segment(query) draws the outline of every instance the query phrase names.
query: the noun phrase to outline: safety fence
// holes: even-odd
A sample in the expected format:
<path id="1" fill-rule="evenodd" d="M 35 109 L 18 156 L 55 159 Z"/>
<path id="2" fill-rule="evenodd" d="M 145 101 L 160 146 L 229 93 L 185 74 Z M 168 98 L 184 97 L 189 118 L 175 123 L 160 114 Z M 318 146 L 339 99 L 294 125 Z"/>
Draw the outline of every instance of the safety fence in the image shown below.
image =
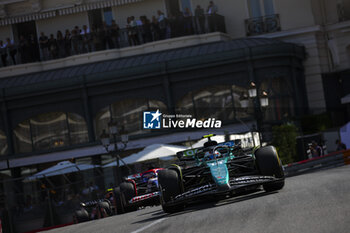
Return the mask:
<path id="1" fill-rule="evenodd" d="M 314 170 L 335 166 L 340 166 L 346 164 L 350 164 L 350 150 L 346 150 L 344 151 L 340 151 L 331 153 L 327 155 L 322 156 L 309 159 L 293 163 L 286 165 L 283 166 L 286 177 L 300 174 Z"/>

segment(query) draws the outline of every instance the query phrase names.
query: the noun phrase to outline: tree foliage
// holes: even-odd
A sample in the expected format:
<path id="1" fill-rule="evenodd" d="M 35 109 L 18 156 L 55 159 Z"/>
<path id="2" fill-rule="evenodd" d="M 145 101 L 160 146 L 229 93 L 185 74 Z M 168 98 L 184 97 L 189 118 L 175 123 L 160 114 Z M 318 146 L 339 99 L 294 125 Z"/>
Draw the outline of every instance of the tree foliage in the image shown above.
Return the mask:
<path id="1" fill-rule="evenodd" d="M 296 157 L 296 144 L 297 130 L 296 126 L 295 126 L 291 124 L 283 124 L 285 125 L 275 126 L 273 128 L 273 144 L 276 148 L 280 158 L 282 162 L 282 164 L 287 164 L 293 162 Z"/>

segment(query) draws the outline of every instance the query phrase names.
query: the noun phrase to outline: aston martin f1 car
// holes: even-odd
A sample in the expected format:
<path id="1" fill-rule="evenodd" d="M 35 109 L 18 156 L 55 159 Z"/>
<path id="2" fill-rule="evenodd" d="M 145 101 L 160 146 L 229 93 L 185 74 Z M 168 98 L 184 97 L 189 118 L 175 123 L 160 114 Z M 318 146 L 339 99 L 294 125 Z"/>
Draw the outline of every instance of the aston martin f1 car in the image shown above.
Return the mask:
<path id="1" fill-rule="evenodd" d="M 161 171 L 158 173 L 159 188 L 161 193 L 160 198 L 161 204 L 164 212 L 171 213 L 177 212 L 183 210 L 186 204 L 201 197 L 217 197 L 224 198 L 230 195 L 235 195 L 241 192 L 251 189 L 256 189 L 262 185 L 265 191 L 274 191 L 282 189 L 284 185 L 284 173 L 275 147 L 271 146 L 262 147 L 257 149 L 253 148 L 247 149 L 242 148 L 239 140 L 225 142 L 220 144 L 210 139 L 211 135 L 207 135 L 208 140 L 204 145 L 204 147 L 178 152 L 177 155 L 180 161 L 179 163 Z"/>
<path id="2" fill-rule="evenodd" d="M 153 205 L 159 205 L 159 198 L 158 177 L 158 173 L 164 168 L 155 168 L 157 169 L 152 169 L 145 172 L 128 176 L 120 185 L 119 187 L 115 188 L 114 192 L 115 196 L 115 200 L 116 212 L 120 214 L 138 209 L 138 207 L 141 207 Z"/>

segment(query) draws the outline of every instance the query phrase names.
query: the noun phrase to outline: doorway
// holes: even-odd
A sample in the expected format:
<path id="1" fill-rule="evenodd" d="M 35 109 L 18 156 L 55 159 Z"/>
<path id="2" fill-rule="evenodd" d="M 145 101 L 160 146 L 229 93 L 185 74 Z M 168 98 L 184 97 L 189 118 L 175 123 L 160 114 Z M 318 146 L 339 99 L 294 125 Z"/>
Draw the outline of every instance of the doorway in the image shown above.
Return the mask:
<path id="1" fill-rule="evenodd" d="M 25 38 L 29 38 L 32 34 L 34 37 L 35 41 L 37 41 L 37 32 L 36 25 L 35 21 L 30 21 L 28 22 L 21 23 L 15 24 L 14 23 L 13 28 L 14 38 L 15 42 L 17 42 L 19 39 L 22 34 L 24 37 Z"/>
<path id="2" fill-rule="evenodd" d="M 165 2 L 167 13 L 168 18 L 171 15 L 178 15 L 180 11 L 180 7 L 179 0 L 165 0 Z"/>

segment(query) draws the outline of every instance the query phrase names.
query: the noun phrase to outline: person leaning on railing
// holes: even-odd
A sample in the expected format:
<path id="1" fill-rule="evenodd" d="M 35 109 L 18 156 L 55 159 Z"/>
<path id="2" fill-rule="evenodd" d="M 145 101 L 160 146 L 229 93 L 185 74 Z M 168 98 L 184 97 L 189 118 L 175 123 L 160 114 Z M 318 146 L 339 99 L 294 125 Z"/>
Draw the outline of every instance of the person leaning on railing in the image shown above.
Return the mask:
<path id="1" fill-rule="evenodd" d="M 209 32 L 212 32 L 217 31 L 217 27 L 216 23 L 218 8 L 214 3 L 213 1 L 210 1 L 207 9 L 208 19 Z"/>
<path id="2" fill-rule="evenodd" d="M 204 9 L 199 5 L 198 4 L 195 10 L 195 18 L 196 26 L 196 30 L 198 34 L 201 34 L 205 32 L 205 20 Z"/>
<path id="3" fill-rule="evenodd" d="M 9 55 L 10 55 L 12 62 L 13 65 L 16 65 L 16 59 L 17 49 L 13 40 L 10 40 L 10 38 L 7 38 L 6 41 L 7 50 Z"/>
<path id="4" fill-rule="evenodd" d="M 7 53 L 6 44 L 5 45 L 1 39 L 0 41 L 0 51 L 2 63 L 2 64 L 5 68 L 7 65 L 7 55 L 8 57 Z"/>

